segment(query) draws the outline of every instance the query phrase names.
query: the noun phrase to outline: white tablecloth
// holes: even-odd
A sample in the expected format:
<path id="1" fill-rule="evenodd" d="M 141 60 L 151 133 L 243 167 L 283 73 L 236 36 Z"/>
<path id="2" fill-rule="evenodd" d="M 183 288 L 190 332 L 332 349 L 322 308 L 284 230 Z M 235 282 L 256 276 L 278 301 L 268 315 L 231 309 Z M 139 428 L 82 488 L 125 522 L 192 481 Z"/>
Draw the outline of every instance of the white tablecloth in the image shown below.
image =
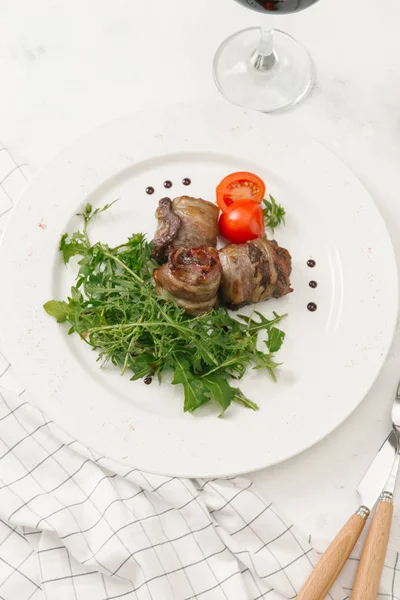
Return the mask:
<path id="1" fill-rule="evenodd" d="M 105 120 L 167 98 L 169 102 L 199 99 L 224 104 L 212 80 L 211 65 L 215 50 L 225 37 L 243 27 L 268 24 L 268 20 L 230 0 L 177 0 L 142 2 L 138 0 L 85 0 L 79 3 L 50 0 L 2 0 L 0 8 L 0 136 L 18 159 L 38 169 L 61 147 L 84 131 Z M 305 43 L 315 62 L 317 80 L 311 96 L 294 110 L 274 117 L 296 127 L 301 127 L 339 155 L 353 170 L 373 196 L 385 219 L 396 250 L 400 255 L 400 216 L 398 164 L 400 141 L 398 100 L 400 91 L 400 5 L 397 0 L 378 2 L 359 0 L 321 0 L 311 9 L 292 16 L 277 18 L 277 25 Z M 345 424 L 317 446 L 283 464 L 249 476 L 300 528 L 313 533 L 322 549 L 357 506 L 355 487 L 389 429 L 391 404 L 399 376 L 400 336 L 398 327 L 393 348 L 379 377 L 365 401 Z M 24 183 L 22 172 L 29 176 L 27 167 L 7 173 L 17 166 L 0 144 L 0 213 L 7 211 Z M 399 598 L 396 579 L 400 531 L 400 504 L 395 502 L 395 517 L 384 576 L 382 598 Z M 20 598 L 18 585 L 27 580 L 18 574 L 30 561 L 19 567 L 24 558 L 14 547 L 3 543 L 0 547 L 0 581 L 12 574 L 7 583 L 15 582 L 11 598 Z M 4 359 L 0 357 L 0 374 L 4 369 L 3 385 L 20 393 L 22 389 Z M 351 587 L 356 560 L 351 560 L 342 579 L 343 587 Z M 0 535 L 0 542 L 11 533 L 7 527 Z M 9 536 L 8 543 L 16 539 L 23 542 L 17 533 Z M 0 220 L 0 231 L 3 227 L 6 217 Z"/>

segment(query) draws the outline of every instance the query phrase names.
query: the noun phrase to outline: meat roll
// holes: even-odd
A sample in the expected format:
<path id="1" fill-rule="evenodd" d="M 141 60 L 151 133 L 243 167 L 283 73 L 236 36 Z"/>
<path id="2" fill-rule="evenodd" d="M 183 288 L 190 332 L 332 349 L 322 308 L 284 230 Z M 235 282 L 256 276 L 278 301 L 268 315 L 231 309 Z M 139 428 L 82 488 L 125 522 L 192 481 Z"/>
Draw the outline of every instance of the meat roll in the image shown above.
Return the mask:
<path id="1" fill-rule="evenodd" d="M 160 261 L 167 256 L 170 248 L 179 248 L 216 247 L 217 241 L 219 208 L 215 205 L 204 200 L 187 196 L 177 197 L 172 201 L 168 198 L 160 199 L 156 214 L 158 226 L 153 242 L 153 258 Z"/>
<path id="2" fill-rule="evenodd" d="M 171 250 L 167 263 L 155 270 L 153 275 L 156 283 L 156 292 L 160 295 L 169 295 L 175 298 L 177 304 L 189 314 L 195 316 L 210 312 L 218 303 L 218 290 L 221 279 L 221 267 L 218 252 L 215 248 L 180 248 Z"/>
<path id="3" fill-rule="evenodd" d="M 279 298 L 293 291 L 290 286 L 291 262 L 291 255 L 287 250 L 278 246 L 277 242 L 264 239 L 256 239 L 243 244 L 230 244 L 221 249 L 219 253 L 222 270 L 221 289 L 221 297 L 224 303 L 230 308 L 239 308 L 247 304 L 259 302 L 271 298 Z"/>

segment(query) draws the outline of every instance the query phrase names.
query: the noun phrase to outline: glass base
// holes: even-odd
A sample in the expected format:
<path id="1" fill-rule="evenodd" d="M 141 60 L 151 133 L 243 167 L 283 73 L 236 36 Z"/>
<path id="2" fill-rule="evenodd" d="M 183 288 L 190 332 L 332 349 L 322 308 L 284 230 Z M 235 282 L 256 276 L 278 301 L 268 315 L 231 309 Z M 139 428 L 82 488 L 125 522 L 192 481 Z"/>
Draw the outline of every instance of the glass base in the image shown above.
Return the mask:
<path id="1" fill-rule="evenodd" d="M 252 59 L 259 46 L 260 38 L 260 27 L 254 27 L 235 33 L 224 41 L 218 49 L 214 59 L 213 72 L 215 81 L 223 96 L 232 103 L 245 107 L 268 113 L 287 108 L 297 103 L 306 96 L 313 83 L 313 68 L 311 59 L 306 49 L 296 40 L 288 34 L 279 30 L 272 30 L 273 43 L 275 62 L 269 70 L 257 70 Z"/>

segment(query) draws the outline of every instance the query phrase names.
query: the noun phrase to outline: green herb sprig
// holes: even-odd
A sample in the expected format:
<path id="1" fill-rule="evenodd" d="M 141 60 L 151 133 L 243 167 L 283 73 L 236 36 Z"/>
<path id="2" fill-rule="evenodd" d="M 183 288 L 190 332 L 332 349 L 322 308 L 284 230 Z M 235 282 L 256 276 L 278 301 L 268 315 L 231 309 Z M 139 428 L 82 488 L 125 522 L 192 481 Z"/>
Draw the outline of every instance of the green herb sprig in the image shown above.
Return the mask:
<path id="1" fill-rule="evenodd" d="M 99 352 L 99 361 L 110 361 L 121 369 L 122 375 L 130 371 L 132 380 L 156 377 L 161 381 L 162 374 L 167 368 L 173 371 L 173 384 L 184 386 L 184 411 L 192 412 L 213 399 L 221 406 L 221 417 L 233 401 L 257 411 L 257 405 L 245 397 L 239 388 L 231 384 L 231 380 L 240 380 L 248 367 L 267 370 L 274 381 L 277 364 L 274 355 L 283 343 L 285 335 L 277 326 L 286 315 L 274 314 L 270 320 L 255 310 L 251 317 L 240 316 L 232 318 L 223 306 L 208 314 L 191 318 L 170 299 L 159 297 L 155 292 L 152 275 L 155 264 L 151 257 L 151 243 L 147 242 L 143 234 L 132 235 L 124 244 L 112 248 L 101 242 L 93 244 L 89 241 L 88 226 L 92 219 L 111 205 L 94 210 L 89 203 L 80 215 L 83 219 L 83 229 L 70 236 L 63 234 L 59 247 L 66 265 L 74 255 L 80 257 L 76 283 L 66 301 L 51 300 L 44 305 L 45 311 L 60 323 L 69 322 L 69 334 L 76 332 L 86 343 Z M 258 346 L 258 335 L 261 330 L 268 334 L 262 351 Z"/>
<path id="2" fill-rule="evenodd" d="M 265 207 L 263 210 L 265 227 L 271 229 L 273 234 L 276 228 L 281 224 L 285 225 L 285 218 L 286 214 L 285 210 L 282 205 L 277 203 L 273 196 L 269 195 L 269 200 L 265 199 L 262 201 Z"/>

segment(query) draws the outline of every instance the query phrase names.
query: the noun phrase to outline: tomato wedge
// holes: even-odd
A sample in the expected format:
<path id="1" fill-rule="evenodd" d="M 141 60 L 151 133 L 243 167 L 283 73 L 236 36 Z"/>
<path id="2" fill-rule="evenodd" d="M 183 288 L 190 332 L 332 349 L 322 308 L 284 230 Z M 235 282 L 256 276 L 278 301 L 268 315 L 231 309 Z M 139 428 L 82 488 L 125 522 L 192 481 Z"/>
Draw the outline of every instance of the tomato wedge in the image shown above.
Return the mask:
<path id="1" fill-rule="evenodd" d="M 221 235 L 225 237 L 232 242 L 238 244 L 257 238 L 262 238 L 264 235 L 264 217 L 261 205 L 257 201 L 241 200 L 236 200 L 221 213 L 219 221 L 219 227 Z"/>
<path id="2" fill-rule="evenodd" d="M 218 186 L 216 191 L 217 197 L 217 203 L 220 209 L 223 211 L 234 202 L 239 200 L 248 201 L 253 201 L 261 203 L 265 195 L 266 188 L 264 182 L 255 174 L 248 172 L 236 172 L 225 177 Z"/>

